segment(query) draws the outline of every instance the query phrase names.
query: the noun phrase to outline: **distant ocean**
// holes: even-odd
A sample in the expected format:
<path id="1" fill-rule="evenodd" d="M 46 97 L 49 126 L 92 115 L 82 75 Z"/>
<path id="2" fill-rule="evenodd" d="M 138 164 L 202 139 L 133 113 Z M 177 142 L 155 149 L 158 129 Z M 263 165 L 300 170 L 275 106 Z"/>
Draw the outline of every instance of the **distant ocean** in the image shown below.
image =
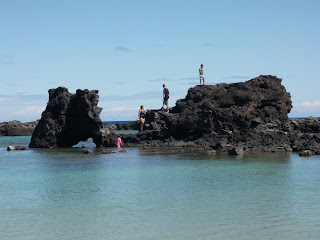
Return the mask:
<path id="1" fill-rule="evenodd" d="M 291 117 L 293 118 L 288 118 L 291 119 L 305 119 L 309 117 Z M 315 117 L 319 119 L 317 120 L 320 120 L 320 117 Z"/>
<path id="2" fill-rule="evenodd" d="M 113 125 L 124 123 L 133 122 L 134 120 L 130 121 L 103 121 L 104 124 Z"/>

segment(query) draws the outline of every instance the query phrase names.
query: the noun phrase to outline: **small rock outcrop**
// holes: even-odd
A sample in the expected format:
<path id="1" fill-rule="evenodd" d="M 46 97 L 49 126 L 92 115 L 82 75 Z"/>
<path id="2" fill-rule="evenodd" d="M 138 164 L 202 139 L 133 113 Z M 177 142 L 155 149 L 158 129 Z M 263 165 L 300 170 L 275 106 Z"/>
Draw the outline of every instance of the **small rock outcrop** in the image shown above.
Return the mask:
<path id="1" fill-rule="evenodd" d="M 24 150 L 27 150 L 27 148 L 23 146 L 8 146 L 7 149 L 7 151 Z"/>
<path id="2" fill-rule="evenodd" d="M 308 150 L 312 151 L 314 154 L 319 155 L 320 155 L 320 135 L 318 134 L 311 135 L 309 134 L 303 134 L 303 135 L 296 138 L 294 143 L 292 147 L 294 151 L 299 152 L 303 151 Z"/>
<path id="3" fill-rule="evenodd" d="M 320 122 L 318 118 L 316 117 L 309 117 L 305 119 L 290 119 L 290 123 L 292 130 L 296 131 L 300 133 L 320 133 Z"/>
<path id="4" fill-rule="evenodd" d="M 176 106 L 172 108 L 169 114 L 161 111 L 150 111 L 146 115 L 145 131 L 140 132 L 136 135 L 126 136 L 122 136 L 124 143 L 131 145 L 153 145 L 186 146 L 193 144 L 208 149 L 222 150 L 234 154 L 242 154 L 249 151 L 291 151 L 291 143 L 297 137 L 295 133 L 290 132 L 290 127 L 288 119 L 288 114 L 292 107 L 291 97 L 284 87 L 281 83 L 282 80 L 274 76 L 267 75 L 267 76 L 262 75 L 248 81 L 230 84 L 224 84 L 197 86 L 190 88 L 185 98 L 177 101 Z M 105 138 L 104 145 L 113 144 L 113 142 Z"/>
<path id="5" fill-rule="evenodd" d="M 38 121 L 22 123 L 19 121 L 13 120 L 15 121 L 12 121 L 0 123 L 0 136 L 31 136 L 35 128 L 38 123 Z"/>
<path id="6" fill-rule="evenodd" d="M 137 121 L 133 121 L 131 122 L 116 124 L 115 126 L 116 130 L 139 130 L 139 122 Z"/>
<path id="7" fill-rule="evenodd" d="M 97 106 L 99 97 L 98 94 L 98 90 L 82 90 L 78 89 L 75 94 L 69 93 L 67 88 L 63 87 L 57 87 L 59 88 L 49 90 L 49 100 L 45 110 L 42 114 L 41 118 L 33 133 L 29 148 L 46 148 L 67 147 L 71 147 L 81 141 L 85 141 L 91 137 L 98 148 L 101 145 L 103 136 L 106 134 L 107 129 L 103 127 L 103 124 L 100 117 L 101 108 Z"/>
<path id="8" fill-rule="evenodd" d="M 300 151 L 299 154 L 300 157 L 310 157 L 314 155 L 314 153 L 310 150 L 302 150 L 304 151 Z"/>

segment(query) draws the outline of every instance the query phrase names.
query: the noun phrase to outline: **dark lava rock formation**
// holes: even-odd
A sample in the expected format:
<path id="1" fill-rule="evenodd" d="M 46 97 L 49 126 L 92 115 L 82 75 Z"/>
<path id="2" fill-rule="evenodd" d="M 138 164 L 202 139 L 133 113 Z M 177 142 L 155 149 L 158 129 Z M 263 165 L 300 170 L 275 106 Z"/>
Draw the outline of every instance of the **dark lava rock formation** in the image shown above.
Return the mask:
<path id="1" fill-rule="evenodd" d="M 67 88 L 61 87 L 49 90 L 49 100 L 40 120 L 33 133 L 29 148 L 46 148 L 67 147 L 71 147 L 81 141 L 85 141 L 89 138 L 92 138 L 96 146 L 100 146 L 102 142 L 102 138 L 105 133 L 102 122 L 100 118 L 100 114 L 102 108 L 97 107 L 98 101 L 98 90 L 94 90 L 90 91 L 86 89 L 82 90 L 78 89 L 75 94 L 69 93 Z"/>
<path id="2" fill-rule="evenodd" d="M 212 149 L 225 151 L 231 154 L 239 154 L 250 151 L 292 151 L 291 146 L 297 136 L 296 132 L 290 131 L 290 125 L 288 119 L 288 114 L 292 108 L 292 104 L 290 95 L 281 83 L 281 79 L 274 76 L 266 76 L 262 75 L 249 81 L 230 84 L 224 84 L 197 86 L 189 89 L 188 93 L 185 98 L 177 101 L 176 105 L 169 114 L 159 111 L 152 111 L 146 114 L 146 119 L 145 130 L 135 135 L 122 136 L 124 143 L 130 146 L 139 145 L 148 145 L 155 146 L 159 145 L 178 146 L 195 146 L 207 149 Z M 110 135 L 104 138 L 103 144 L 106 146 L 114 145 L 114 136 Z"/>
<path id="3" fill-rule="evenodd" d="M 117 124 L 115 125 L 115 129 L 118 130 L 139 130 L 140 128 L 139 122 L 138 121 L 135 121 L 131 122 Z"/>
<path id="4" fill-rule="evenodd" d="M 292 147 L 294 151 L 299 152 L 299 156 L 307 157 L 311 156 L 315 154 L 320 156 L 320 121 L 315 117 L 308 117 L 310 118 L 302 119 L 290 119 L 290 122 L 291 130 L 297 133 L 302 135 L 297 137 L 293 143 Z"/>
<path id="5" fill-rule="evenodd" d="M 314 154 L 320 155 L 320 135 L 318 134 L 303 134 L 303 135 L 296 138 L 293 145 L 292 144 L 293 151 L 300 152 L 302 152 L 308 150 L 309 154 L 315 155 Z"/>
<path id="6" fill-rule="evenodd" d="M 22 123 L 19 121 L 13 120 L 15 121 L 12 121 L 0 123 L 0 136 L 31 136 L 38 122 L 38 121 Z"/>
<path id="7" fill-rule="evenodd" d="M 291 110 L 292 104 L 290 95 L 277 77 L 268 75 L 262 75 L 248 81 L 230 84 L 224 84 L 197 86 L 190 88 L 185 98 L 177 101 L 175 106 L 170 109 L 170 113 L 158 110 L 152 110 L 146 114 L 146 121 L 144 130 L 136 134 L 121 135 L 123 142 L 125 146 L 159 146 L 188 147 L 184 149 L 204 150 L 211 154 L 219 152 L 238 155 L 254 151 L 299 151 L 301 156 L 309 156 L 313 154 L 320 154 L 320 135 L 297 135 L 302 132 L 319 132 L 320 128 L 319 120 L 312 118 L 304 120 L 294 119 L 288 120 L 288 114 Z M 31 148 L 39 148 L 70 147 L 91 137 L 97 146 L 114 147 L 117 135 L 111 131 L 109 126 L 103 125 L 99 116 L 102 109 L 98 107 L 98 90 L 77 90 L 76 94 L 72 94 L 64 87 L 49 90 L 49 99 L 46 109 L 33 133 L 30 145 Z M 140 126 L 136 121 L 115 127 L 118 129 L 135 129 Z"/>
<path id="8" fill-rule="evenodd" d="M 309 117 L 305 119 L 290 119 L 290 124 L 292 129 L 300 133 L 320 133 L 320 122 L 318 118 L 314 117 Z"/>

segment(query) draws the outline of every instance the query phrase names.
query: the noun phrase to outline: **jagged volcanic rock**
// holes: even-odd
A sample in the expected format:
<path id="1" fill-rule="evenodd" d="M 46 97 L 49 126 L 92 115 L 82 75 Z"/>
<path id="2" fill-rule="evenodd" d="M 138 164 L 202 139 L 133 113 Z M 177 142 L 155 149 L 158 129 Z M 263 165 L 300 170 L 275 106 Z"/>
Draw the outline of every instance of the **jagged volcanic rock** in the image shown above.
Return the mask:
<path id="1" fill-rule="evenodd" d="M 195 138 L 197 138 L 212 131 L 217 134 L 234 133 L 254 130 L 258 127 L 270 123 L 278 125 L 282 129 L 288 122 L 288 114 L 292 108 L 290 95 L 281 84 L 281 79 L 271 76 L 260 76 L 249 81 L 230 84 L 220 84 L 212 86 L 197 86 L 190 89 L 185 99 L 178 100 L 173 112 L 180 113 L 180 128 L 177 132 L 177 137 L 186 138 L 191 135 Z"/>
<path id="2" fill-rule="evenodd" d="M 292 104 L 290 95 L 281 83 L 282 80 L 274 76 L 260 76 L 248 81 L 230 84 L 223 84 L 200 86 L 190 88 L 185 98 L 177 101 L 176 105 L 169 114 L 159 111 L 152 111 L 146 114 L 146 124 L 145 131 L 141 132 L 135 136 L 123 136 L 124 143 L 132 144 L 163 145 L 187 145 L 192 142 L 199 146 L 209 148 L 230 151 L 236 147 L 240 153 L 242 148 L 246 151 L 291 151 L 290 146 L 296 135 L 289 132 L 288 114 L 292 108 Z M 105 146 L 106 144 L 111 141 L 105 141 Z"/>
<path id="3" fill-rule="evenodd" d="M 311 135 L 307 134 L 303 134 L 303 135 L 298 137 L 294 143 L 292 147 L 294 151 L 299 152 L 306 150 L 312 151 L 314 155 L 315 154 L 320 155 L 320 135 L 318 134 Z"/>
<path id="4" fill-rule="evenodd" d="M 305 119 L 290 119 L 290 124 L 293 129 L 294 130 L 300 133 L 320 133 L 320 122 L 318 118 L 314 117 L 309 117 Z"/>
<path id="5" fill-rule="evenodd" d="M 15 121 L 12 121 L 0 123 L 0 136 L 31 136 L 38 122 L 38 121 L 22 123 L 19 121 L 13 120 Z"/>
<path id="6" fill-rule="evenodd" d="M 139 123 L 136 121 L 131 121 L 133 122 L 124 123 L 116 124 L 115 127 L 117 130 L 139 130 Z"/>
<path id="7" fill-rule="evenodd" d="M 63 87 L 57 87 L 59 88 L 49 90 L 49 100 L 40 120 L 33 133 L 29 148 L 44 148 L 67 147 L 71 147 L 81 141 L 85 141 L 91 137 L 97 146 L 101 146 L 102 138 L 105 133 L 102 122 L 100 118 L 100 114 L 102 108 L 97 107 L 98 101 L 98 90 L 94 90 L 90 91 L 86 89 L 82 90 L 78 89 L 75 94 L 69 93 L 67 88 Z"/>

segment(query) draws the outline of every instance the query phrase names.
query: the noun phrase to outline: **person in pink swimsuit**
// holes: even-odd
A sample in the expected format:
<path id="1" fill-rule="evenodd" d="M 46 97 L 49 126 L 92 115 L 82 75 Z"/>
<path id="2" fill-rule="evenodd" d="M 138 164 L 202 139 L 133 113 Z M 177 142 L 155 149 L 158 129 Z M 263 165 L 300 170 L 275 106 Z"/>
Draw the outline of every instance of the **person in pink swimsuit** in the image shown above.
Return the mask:
<path id="1" fill-rule="evenodd" d="M 122 141 L 119 135 L 116 140 L 116 144 L 117 148 L 121 148 L 119 147 L 123 146 Z"/>

